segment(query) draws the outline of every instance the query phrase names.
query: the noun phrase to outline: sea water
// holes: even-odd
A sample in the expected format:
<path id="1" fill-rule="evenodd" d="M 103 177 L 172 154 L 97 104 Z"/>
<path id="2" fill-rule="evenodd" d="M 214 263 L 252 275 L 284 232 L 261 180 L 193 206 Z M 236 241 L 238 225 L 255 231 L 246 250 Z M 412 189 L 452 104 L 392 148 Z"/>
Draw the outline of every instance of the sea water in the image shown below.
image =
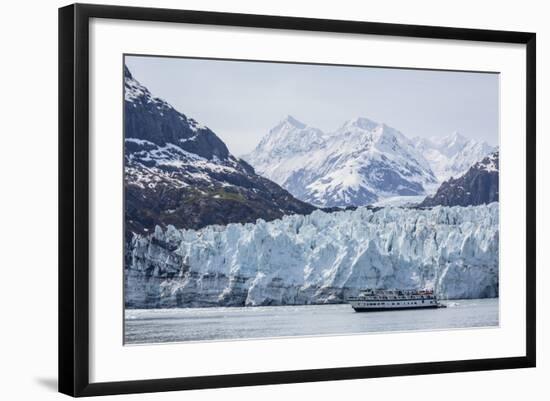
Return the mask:
<path id="1" fill-rule="evenodd" d="M 226 340 L 302 336 L 356 334 L 377 332 L 435 330 L 499 326 L 499 299 L 477 299 L 445 301 L 447 308 L 356 313 L 349 304 L 327 305 L 246 307 L 232 307 L 125 310 L 125 344 L 165 343 L 172 342 Z"/>

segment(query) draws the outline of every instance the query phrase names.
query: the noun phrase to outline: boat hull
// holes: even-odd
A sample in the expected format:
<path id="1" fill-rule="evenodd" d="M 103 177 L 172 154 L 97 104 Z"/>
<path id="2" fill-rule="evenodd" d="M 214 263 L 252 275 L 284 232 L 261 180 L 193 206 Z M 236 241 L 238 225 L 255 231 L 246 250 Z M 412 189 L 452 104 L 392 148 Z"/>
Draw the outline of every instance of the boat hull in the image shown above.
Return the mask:
<path id="1" fill-rule="evenodd" d="M 352 307 L 357 312 L 379 312 L 386 311 L 407 310 L 430 309 L 444 308 L 446 306 L 440 305 L 428 305 L 424 306 L 406 306 L 384 307 Z"/>

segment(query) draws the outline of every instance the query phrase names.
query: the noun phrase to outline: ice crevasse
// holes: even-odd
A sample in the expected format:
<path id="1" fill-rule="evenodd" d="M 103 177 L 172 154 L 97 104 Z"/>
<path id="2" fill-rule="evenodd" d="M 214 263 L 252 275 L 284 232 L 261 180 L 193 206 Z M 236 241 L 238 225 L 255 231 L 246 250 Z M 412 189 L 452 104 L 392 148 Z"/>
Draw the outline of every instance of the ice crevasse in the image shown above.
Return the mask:
<path id="1" fill-rule="evenodd" d="M 230 224 L 226 226 L 209 226 L 199 230 L 178 230 L 171 225 L 164 229 L 157 226 L 154 233 L 148 236 L 135 235 L 127 245 L 125 275 L 125 303 L 129 308 L 279 305 L 338 303 L 366 288 L 433 288 L 442 299 L 498 297 L 499 287 L 499 204 L 464 207 L 436 207 L 424 210 L 388 207 L 380 209 L 365 208 L 329 213 L 318 210 L 309 215 L 291 215 L 269 222 L 259 220 L 252 224 Z"/>

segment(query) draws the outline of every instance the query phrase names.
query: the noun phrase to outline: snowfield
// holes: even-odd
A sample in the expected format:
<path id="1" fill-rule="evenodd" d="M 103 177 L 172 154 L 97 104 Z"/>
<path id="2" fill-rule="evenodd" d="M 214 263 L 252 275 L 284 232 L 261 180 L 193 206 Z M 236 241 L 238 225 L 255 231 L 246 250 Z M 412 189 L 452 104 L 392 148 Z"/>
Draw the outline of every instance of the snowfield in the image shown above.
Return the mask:
<path id="1" fill-rule="evenodd" d="M 426 186 L 437 184 L 436 178 L 427 162 L 415 149 L 412 142 L 400 132 L 386 125 L 375 122 L 366 118 L 358 118 L 348 121 L 336 131 L 326 134 L 316 128 L 310 127 L 289 116 L 268 133 L 250 154 L 243 156 L 255 169 L 258 173 L 282 186 L 299 199 L 317 206 L 328 207 L 362 206 L 371 204 L 385 197 L 426 195 Z"/>
<path id="2" fill-rule="evenodd" d="M 406 203 L 410 203 L 414 198 L 434 194 L 441 183 L 450 178 L 461 176 L 473 165 L 496 149 L 483 141 L 466 138 L 456 132 L 448 136 L 431 138 L 417 137 L 410 139 L 394 128 L 362 117 L 348 121 L 334 132 L 324 133 L 289 116 L 276 126 L 263 138 L 252 152 L 243 156 L 255 169 L 257 173 L 279 184 L 299 199 L 320 207 L 339 207 L 384 204 L 387 199 L 411 197 Z"/>
<path id="3" fill-rule="evenodd" d="M 470 167 L 492 152 L 496 150 L 496 148 L 483 141 L 479 141 L 474 139 L 469 139 L 461 135 L 457 132 L 447 136 L 441 137 L 423 138 L 417 137 L 412 139 L 415 148 L 428 162 L 439 182 L 445 181 L 452 177 L 457 178 L 467 172 Z"/>
<path id="4" fill-rule="evenodd" d="M 326 303 L 344 302 L 347 297 L 355 295 L 363 288 L 435 288 L 440 297 L 449 299 L 498 297 L 499 204 L 492 204 L 473 207 L 437 207 L 427 210 L 420 210 L 389 207 L 375 210 L 363 207 L 356 210 L 330 213 L 316 211 L 307 216 L 293 215 L 269 222 L 259 220 L 254 224 L 230 224 L 226 226 L 209 226 L 199 230 L 178 230 L 171 226 L 164 230 L 159 227 L 149 236 L 134 236 L 127 249 L 126 306 L 132 308 L 184 307 L 197 306 L 245 306 Z"/>

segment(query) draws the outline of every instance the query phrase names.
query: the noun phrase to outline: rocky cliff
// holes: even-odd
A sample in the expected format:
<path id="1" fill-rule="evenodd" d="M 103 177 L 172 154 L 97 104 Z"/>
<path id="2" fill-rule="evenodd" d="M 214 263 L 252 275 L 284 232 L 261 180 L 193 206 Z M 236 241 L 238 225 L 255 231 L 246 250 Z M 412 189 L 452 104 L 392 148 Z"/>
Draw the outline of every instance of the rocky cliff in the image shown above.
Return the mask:
<path id="1" fill-rule="evenodd" d="M 448 180 L 442 183 L 435 194 L 424 199 L 419 206 L 424 207 L 430 207 L 439 205 L 448 206 L 462 206 L 486 204 L 499 201 L 499 154 L 498 150 L 485 157 L 480 161 L 471 166 L 466 173 L 456 179 L 452 177 Z"/>
<path id="2" fill-rule="evenodd" d="M 149 90 L 134 78 L 129 70 L 125 67 L 125 107 L 124 111 L 125 153 L 125 210 L 126 238 L 129 242 L 134 233 L 148 234 L 152 232 L 157 224 L 163 227 L 173 225 L 178 228 L 201 228 L 211 224 L 226 224 L 234 222 L 253 222 L 259 218 L 269 221 L 290 214 L 309 214 L 316 208 L 295 198 L 288 192 L 275 183 L 256 174 L 253 168 L 244 161 L 233 156 L 224 143 L 212 130 L 173 108 L 169 103 L 152 95 Z"/>

